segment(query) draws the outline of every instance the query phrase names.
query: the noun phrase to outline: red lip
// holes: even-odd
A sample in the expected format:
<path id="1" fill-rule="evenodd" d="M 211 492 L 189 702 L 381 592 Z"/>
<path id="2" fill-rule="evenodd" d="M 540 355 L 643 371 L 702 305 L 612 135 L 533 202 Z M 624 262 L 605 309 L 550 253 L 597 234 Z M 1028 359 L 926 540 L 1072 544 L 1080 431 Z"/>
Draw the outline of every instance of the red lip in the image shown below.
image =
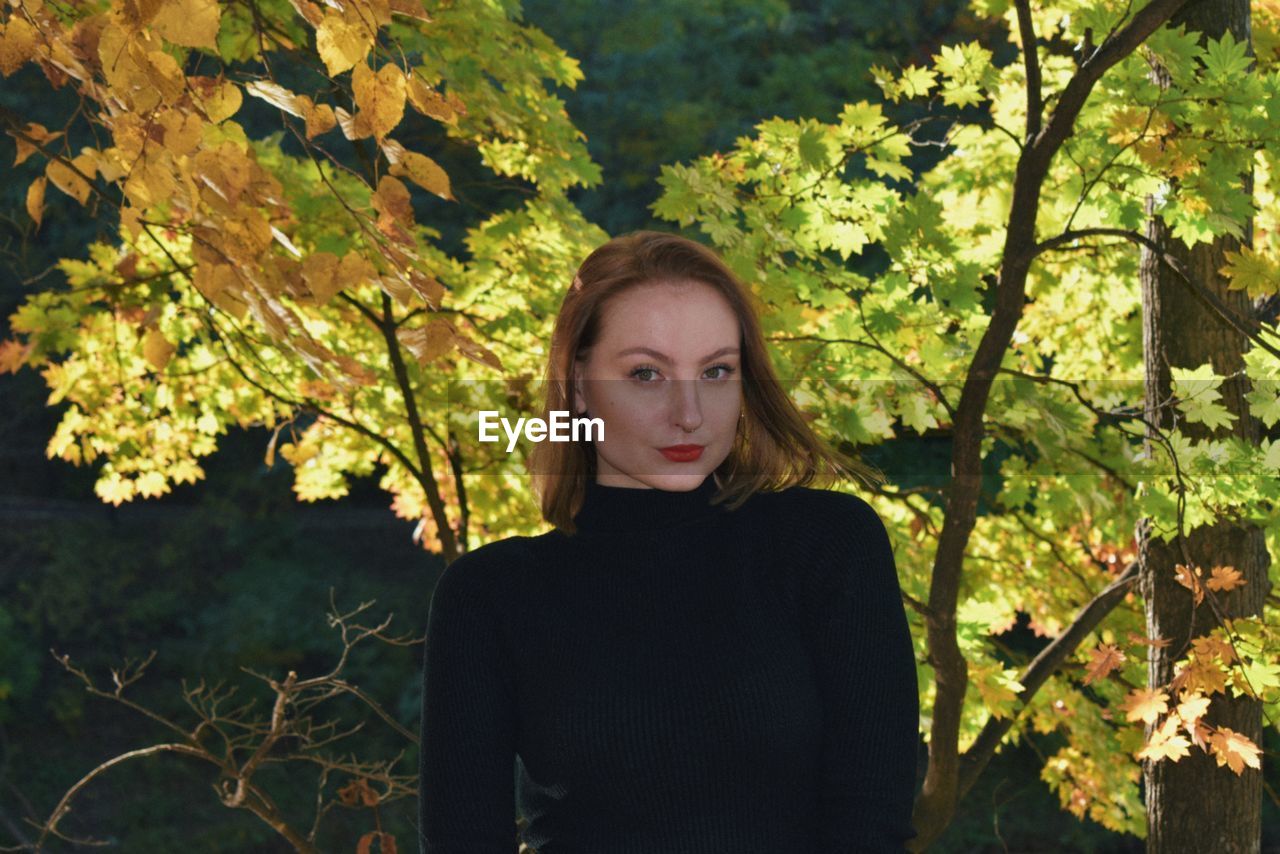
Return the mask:
<path id="1" fill-rule="evenodd" d="M 700 445 L 676 445 L 659 449 L 661 453 L 670 460 L 677 462 L 685 462 L 697 460 L 700 456 L 704 446 Z"/>

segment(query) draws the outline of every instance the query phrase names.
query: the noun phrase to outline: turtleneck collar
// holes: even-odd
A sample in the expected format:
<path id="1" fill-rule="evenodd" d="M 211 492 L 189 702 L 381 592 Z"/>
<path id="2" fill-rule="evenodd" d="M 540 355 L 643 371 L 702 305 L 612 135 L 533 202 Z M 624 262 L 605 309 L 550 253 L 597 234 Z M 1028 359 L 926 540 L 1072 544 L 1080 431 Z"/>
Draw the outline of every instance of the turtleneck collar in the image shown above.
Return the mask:
<path id="1" fill-rule="evenodd" d="M 582 507 L 574 518 L 577 529 L 583 533 L 628 532 L 644 532 L 658 530 L 716 514 L 722 510 L 723 504 L 711 505 L 710 500 L 718 491 L 714 475 L 709 473 L 700 485 L 692 490 L 681 492 L 650 488 L 637 488 L 601 485 L 592 478 L 587 481 Z"/>

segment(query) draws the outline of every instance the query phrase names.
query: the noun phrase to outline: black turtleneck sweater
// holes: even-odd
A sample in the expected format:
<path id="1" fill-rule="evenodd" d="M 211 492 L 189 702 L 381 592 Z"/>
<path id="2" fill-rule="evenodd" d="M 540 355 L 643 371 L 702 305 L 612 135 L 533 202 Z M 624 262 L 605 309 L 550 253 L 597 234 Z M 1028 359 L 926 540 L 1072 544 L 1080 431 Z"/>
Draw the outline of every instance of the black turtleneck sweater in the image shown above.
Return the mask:
<path id="1" fill-rule="evenodd" d="M 572 536 L 556 528 L 539 536 L 510 538 L 484 545 L 456 559 L 441 575 L 429 604 L 420 756 L 419 845 L 423 854 L 511 854 L 517 850 L 516 812 L 528 820 L 520 839 L 540 854 L 819 854 L 905 850 L 915 790 L 919 702 L 913 649 L 887 532 L 871 505 L 851 494 L 801 487 L 754 495 L 735 512 L 709 503 L 717 488 L 711 476 L 689 493 L 590 484 Z"/>

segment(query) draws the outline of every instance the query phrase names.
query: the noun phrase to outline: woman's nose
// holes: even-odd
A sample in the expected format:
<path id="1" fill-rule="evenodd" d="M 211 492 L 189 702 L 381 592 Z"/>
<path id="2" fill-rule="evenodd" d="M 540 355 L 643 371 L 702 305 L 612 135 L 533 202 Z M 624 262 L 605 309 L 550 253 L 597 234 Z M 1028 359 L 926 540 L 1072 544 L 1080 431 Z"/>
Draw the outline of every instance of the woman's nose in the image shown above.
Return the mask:
<path id="1" fill-rule="evenodd" d="M 674 399 L 672 403 L 674 410 L 674 420 L 687 432 L 691 432 L 701 425 L 702 419 L 698 385 L 697 381 L 677 380 L 672 382 Z"/>

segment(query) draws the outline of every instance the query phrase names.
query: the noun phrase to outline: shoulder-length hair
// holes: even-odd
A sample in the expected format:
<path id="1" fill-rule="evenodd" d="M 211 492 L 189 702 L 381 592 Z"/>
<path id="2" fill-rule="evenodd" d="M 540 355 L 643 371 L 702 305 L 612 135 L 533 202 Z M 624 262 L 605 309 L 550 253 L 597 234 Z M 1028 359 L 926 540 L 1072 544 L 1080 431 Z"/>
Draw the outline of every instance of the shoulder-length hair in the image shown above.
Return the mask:
<path id="1" fill-rule="evenodd" d="M 545 377 L 546 400 L 542 417 L 549 423 L 552 411 L 573 411 L 572 380 L 601 333 L 603 311 L 611 298 L 637 285 L 660 281 L 695 280 L 710 286 L 723 296 L 738 318 L 741 335 L 741 379 L 743 386 L 743 414 L 731 452 L 713 474 L 719 490 L 712 502 L 727 502 L 733 511 L 754 493 L 854 478 L 869 486 L 885 482 L 884 475 L 872 466 L 829 447 L 813 431 L 779 381 L 769 358 L 752 294 L 711 248 L 675 234 L 643 230 L 615 237 L 591 252 L 581 265 L 563 301 L 555 323 Z M 576 532 L 572 519 L 581 507 L 588 479 L 596 476 L 596 450 L 590 442 L 539 442 L 532 447 L 526 463 L 546 521 L 568 534 Z"/>

